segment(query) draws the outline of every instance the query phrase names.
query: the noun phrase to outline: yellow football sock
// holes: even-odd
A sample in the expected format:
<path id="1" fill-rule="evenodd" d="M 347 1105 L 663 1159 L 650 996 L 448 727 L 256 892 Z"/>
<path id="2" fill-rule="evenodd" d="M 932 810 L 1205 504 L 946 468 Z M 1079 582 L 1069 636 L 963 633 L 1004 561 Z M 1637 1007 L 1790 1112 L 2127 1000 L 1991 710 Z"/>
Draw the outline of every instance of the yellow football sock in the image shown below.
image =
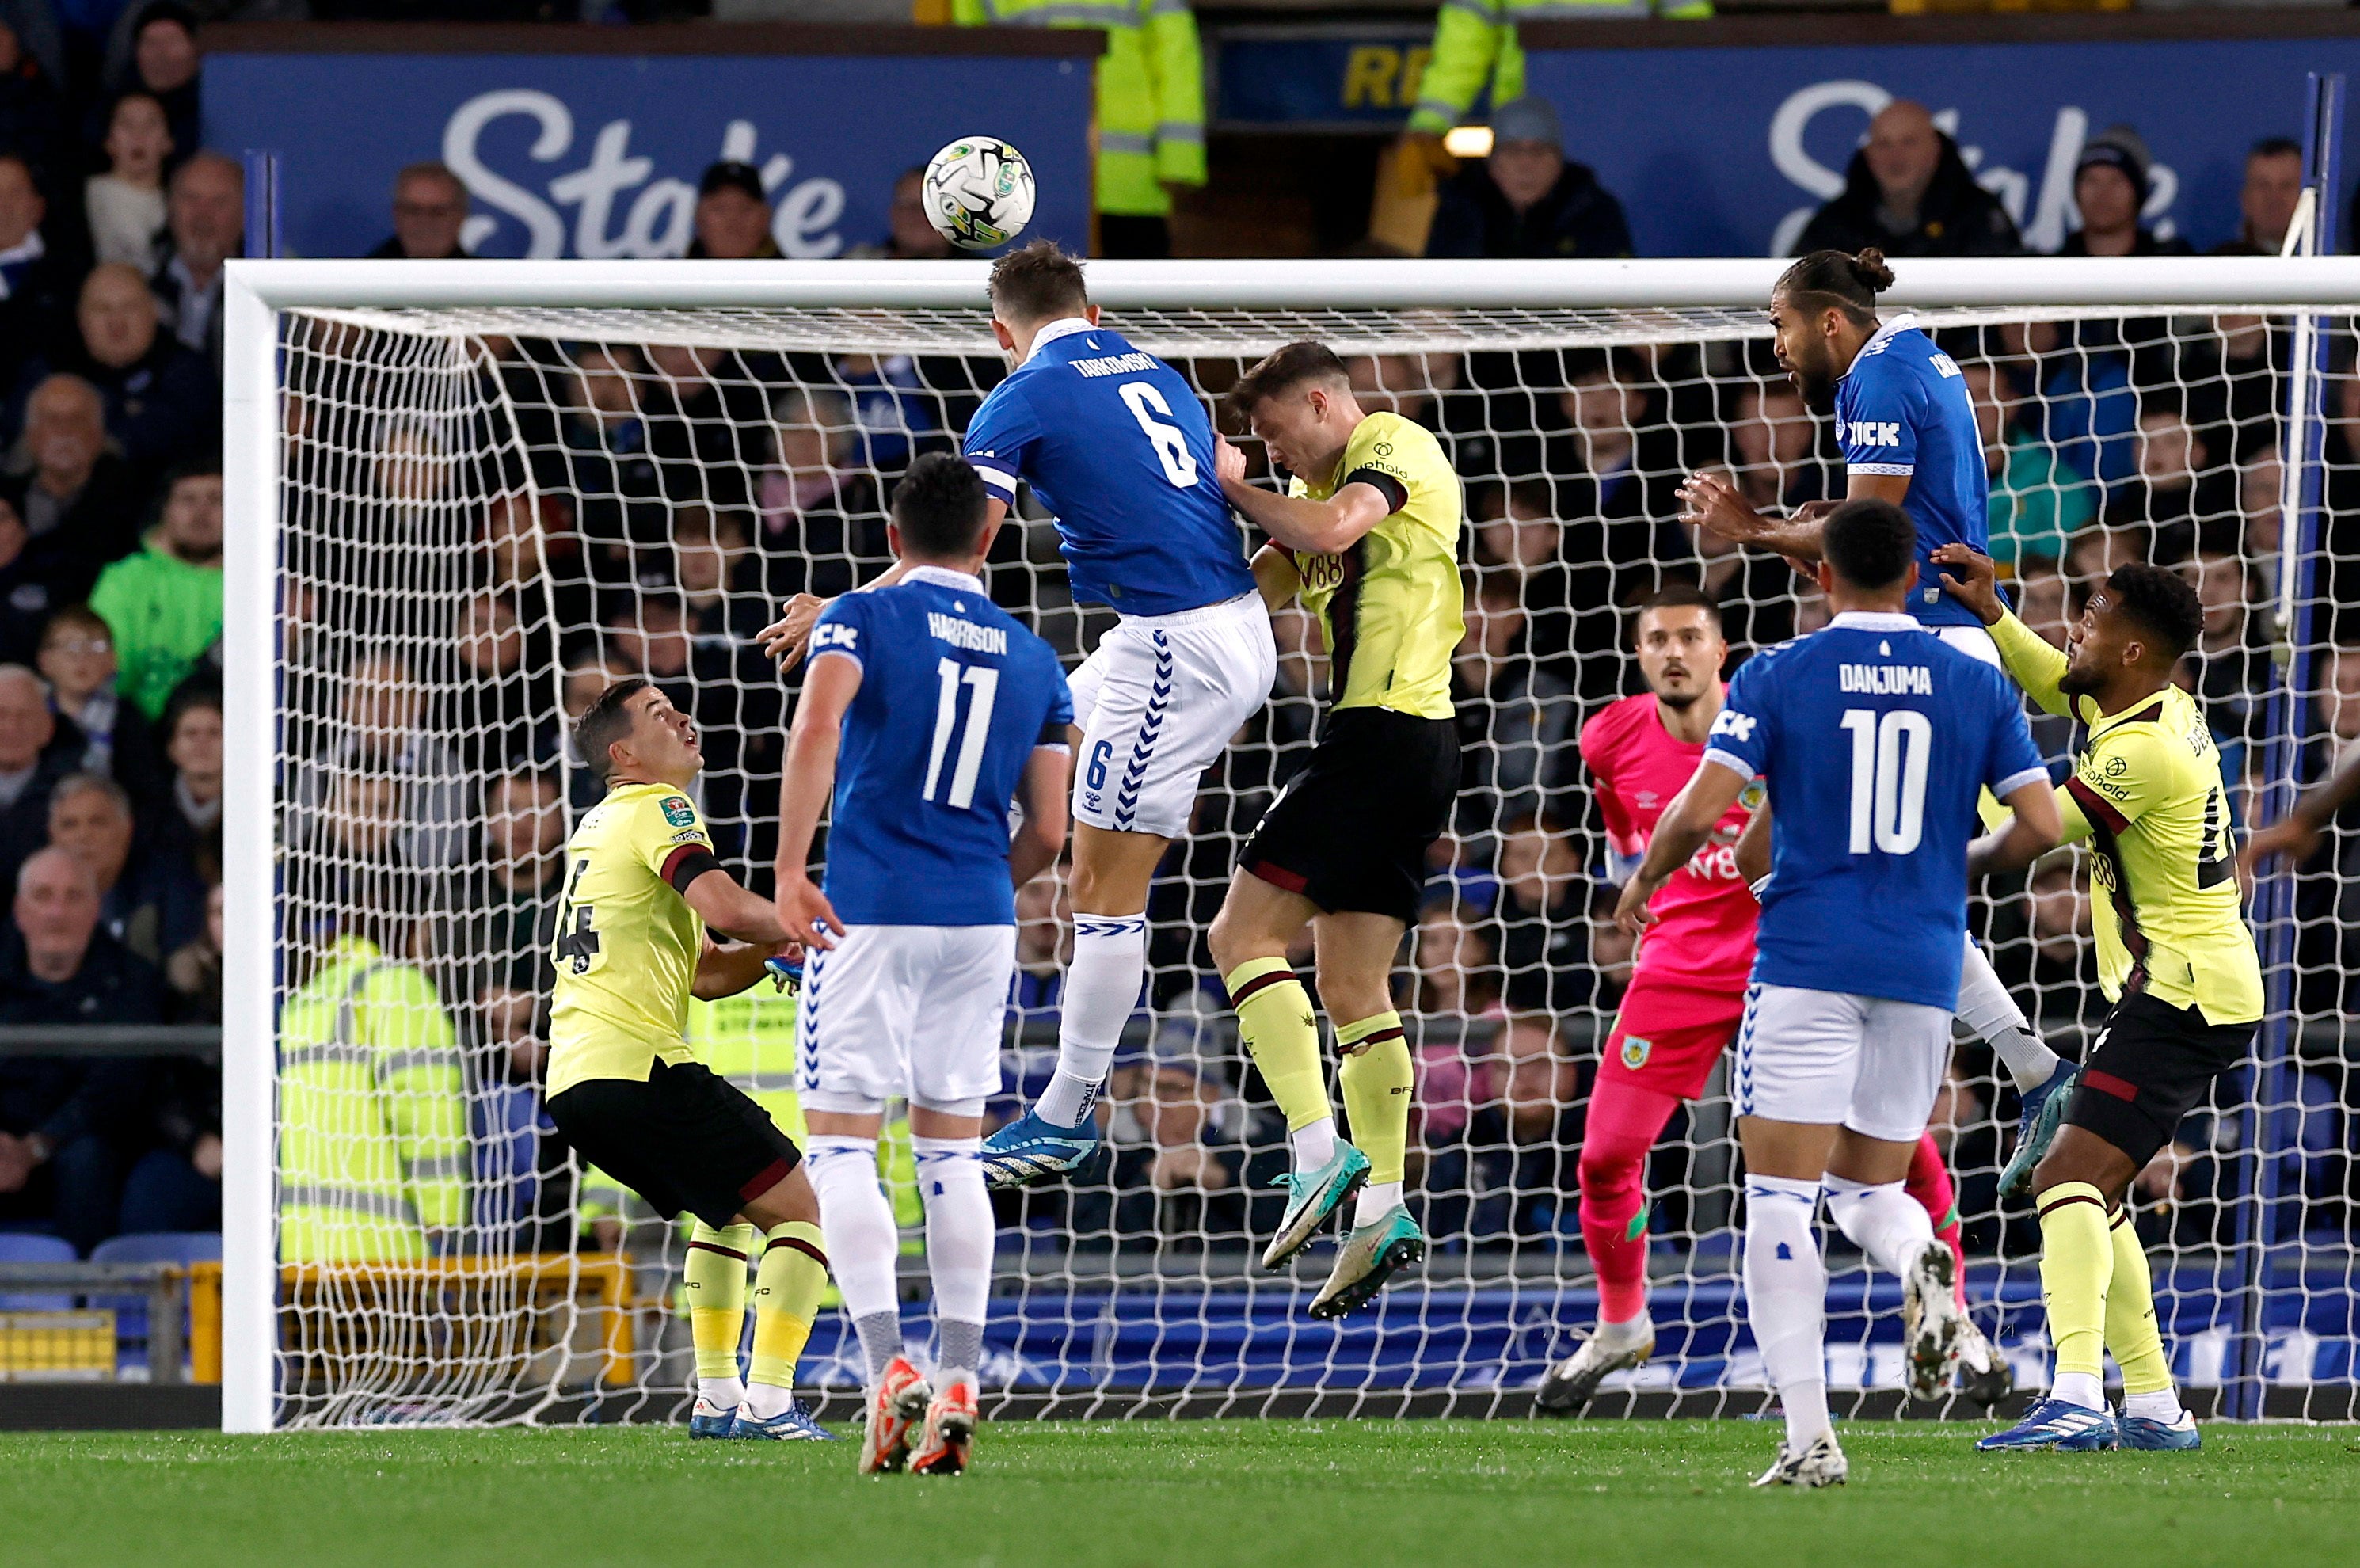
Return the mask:
<path id="1" fill-rule="evenodd" d="M 821 1228 L 814 1223 L 792 1221 L 769 1231 L 753 1292 L 755 1330 L 748 1377 L 749 1384 L 792 1389 L 795 1367 L 812 1331 L 818 1303 L 828 1276 Z"/>
<path id="2" fill-rule="evenodd" d="M 2066 1182 L 2039 1193 L 2037 1200 L 2042 1240 L 2040 1267 L 2044 1301 L 2059 1374 L 2083 1373 L 2094 1377 L 2102 1375 L 2109 1285 L 2115 1256 L 2108 1237 L 2106 1209 L 2099 1191 L 2087 1183 Z"/>
<path id="3" fill-rule="evenodd" d="M 755 1243 L 755 1227 L 743 1222 L 716 1229 L 699 1220 L 694 1226 L 683 1268 L 698 1377 L 702 1379 L 737 1378 L 740 1374 L 738 1356 L 748 1290 L 748 1261 Z"/>
<path id="4" fill-rule="evenodd" d="M 2127 1395 L 2165 1392 L 2172 1388 L 2172 1380 L 2154 1305 L 2149 1264 L 2126 1205 L 2113 1217 L 2111 1234 L 2112 1274 L 2105 1299 L 2104 1342 L 2122 1372 L 2124 1389 Z"/>
<path id="5" fill-rule="evenodd" d="M 1248 960 L 1224 978 L 1243 1036 L 1256 1065 L 1292 1132 L 1332 1116 L 1322 1071 L 1316 1018 L 1308 995 L 1284 956 Z"/>
<path id="6" fill-rule="evenodd" d="M 1371 1160 L 1370 1181 L 1377 1186 L 1404 1181 L 1414 1081 L 1413 1064 L 1398 1012 L 1389 1011 L 1338 1027 L 1338 1040 L 1341 1051 L 1340 1086 L 1352 1141 Z"/>

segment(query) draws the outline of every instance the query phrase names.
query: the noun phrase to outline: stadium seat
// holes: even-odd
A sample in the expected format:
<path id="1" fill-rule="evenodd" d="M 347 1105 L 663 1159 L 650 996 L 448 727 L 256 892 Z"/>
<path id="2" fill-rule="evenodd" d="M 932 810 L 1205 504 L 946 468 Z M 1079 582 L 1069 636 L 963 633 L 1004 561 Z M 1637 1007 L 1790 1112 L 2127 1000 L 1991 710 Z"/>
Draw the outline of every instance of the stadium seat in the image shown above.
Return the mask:
<path id="1" fill-rule="evenodd" d="M 78 1260 L 73 1246 L 58 1236 L 33 1233 L 0 1233 L 0 1263 L 71 1263 Z M 0 1312 L 52 1312 L 71 1310 L 75 1302 L 70 1294 L 0 1292 Z"/>
<path id="2" fill-rule="evenodd" d="M 184 1266 L 200 1261 L 219 1261 L 222 1255 L 222 1236 L 212 1232 L 158 1232 L 128 1234 L 109 1238 L 93 1248 L 89 1261 L 112 1264 L 173 1263 Z M 115 1312 L 118 1343 L 134 1342 L 142 1349 L 123 1358 L 123 1366 L 145 1366 L 149 1298 L 143 1291 L 120 1294 L 92 1294 L 86 1301 L 90 1308 Z M 181 1343 L 186 1344 L 189 1329 L 184 1311 Z"/>

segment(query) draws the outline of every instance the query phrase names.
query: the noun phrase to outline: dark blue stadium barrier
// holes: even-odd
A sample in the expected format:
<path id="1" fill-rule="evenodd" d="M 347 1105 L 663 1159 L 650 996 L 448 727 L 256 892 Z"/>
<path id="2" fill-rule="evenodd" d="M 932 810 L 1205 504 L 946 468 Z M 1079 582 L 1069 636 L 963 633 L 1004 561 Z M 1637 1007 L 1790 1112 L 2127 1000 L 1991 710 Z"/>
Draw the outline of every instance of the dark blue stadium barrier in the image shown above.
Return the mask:
<path id="1" fill-rule="evenodd" d="M 1595 1291 L 1543 1283 L 1386 1294 L 1378 1312 L 1334 1325 L 1308 1317 L 1309 1290 L 1166 1287 L 1160 1290 L 1060 1291 L 1036 1281 L 1024 1296 L 994 1299 L 983 1370 L 986 1382 L 1019 1389 L 1207 1391 L 1280 1388 L 1468 1389 L 1531 1388 L 1596 1317 Z M 1642 1386 L 1665 1388 L 1759 1388 L 1763 1378 L 1733 1279 L 1658 1288 L 1651 1303 L 1658 1329 L 1656 1357 Z M 2270 1292 L 2264 1361 L 2271 1383 L 2353 1382 L 2360 1309 L 2347 1285 L 2324 1281 L 2306 1291 L 2289 1278 Z M 1830 1281 L 1828 1329 L 1831 1383 L 1839 1388 L 1898 1385 L 1902 1304 L 1897 1281 L 1852 1270 Z M 2157 1294 L 2178 1377 L 2195 1387 L 2217 1385 L 2238 1311 L 2239 1280 L 2226 1269 L 2192 1266 L 2157 1277 Z M 2016 1365 L 2020 1383 L 2046 1381 L 2047 1351 L 2037 1271 L 2027 1266 L 1970 1269 L 1970 1296 L 1976 1319 Z M 857 1386 L 861 1360 L 847 1320 L 832 1313 L 819 1323 L 804 1366 L 822 1387 Z M 904 1323 L 918 1334 L 923 1321 L 911 1313 Z"/>

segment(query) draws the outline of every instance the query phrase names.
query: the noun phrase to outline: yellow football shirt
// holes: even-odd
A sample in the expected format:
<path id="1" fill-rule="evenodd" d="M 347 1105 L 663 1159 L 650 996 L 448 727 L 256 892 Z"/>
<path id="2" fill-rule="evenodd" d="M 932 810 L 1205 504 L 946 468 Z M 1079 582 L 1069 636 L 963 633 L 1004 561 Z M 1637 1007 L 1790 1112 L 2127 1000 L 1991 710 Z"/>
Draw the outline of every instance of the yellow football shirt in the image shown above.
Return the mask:
<path id="1" fill-rule="evenodd" d="M 695 1059 L 683 1038 L 691 990 L 705 940 L 705 925 L 679 890 L 713 864 L 711 839 L 693 801 L 670 785 L 619 785 L 582 819 L 569 841 L 566 891 L 552 955 L 555 966 L 547 1092 L 552 1097 L 579 1082 L 606 1077 L 645 1082 L 656 1058 L 677 1065 Z"/>
<path id="2" fill-rule="evenodd" d="M 2101 987 L 2110 1000 L 2142 991 L 2180 1008 L 2195 1007 L 2213 1025 L 2255 1022 L 2264 1011 L 2263 978 L 2234 873 L 2235 847 L 2217 749 L 2195 701 L 2173 685 L 2122 713 L 2104 715 L 2089 696 L 2066 697 L 2058 687 L 2069 659 L 2010 614 L 1992 630 L 2008 670 L 2044 710 L 2075 718 L 2085 725 L 2085 738 L 2060 801 L 2068 842 L 2091 841 L 2093 920 L 2100 956 Z"/>
<path id="3" fill-rule="evenodd" d="M 1465 631 L 1458 550 L 1464 507 L 1460 482 L 1433 433 L 1398 414 L 1378 411 L 1358 424 L 1332 475 L 1320 485 L 1295 476 L 1290 494 L 1325 501 L 1351 483 L 1368 483 L 1384 495 L 1391 510 L 1376 528 L 1343 552 L 1318 554 L 1293 551 L 1302 604 L 1320 617 L 1330 658 L 1330 691 L 1335 708 L 1382 707 L 1426 718 L 1451 719 L 1450 659 Z"/>

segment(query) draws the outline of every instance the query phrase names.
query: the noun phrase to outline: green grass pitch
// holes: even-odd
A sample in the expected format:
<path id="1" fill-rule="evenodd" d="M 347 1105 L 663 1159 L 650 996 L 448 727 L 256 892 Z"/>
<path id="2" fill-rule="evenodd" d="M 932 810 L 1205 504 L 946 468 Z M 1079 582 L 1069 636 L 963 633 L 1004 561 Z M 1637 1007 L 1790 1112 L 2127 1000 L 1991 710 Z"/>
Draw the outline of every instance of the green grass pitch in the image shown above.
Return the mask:
<path id="1" fill-rule="evenodd" d="M 1745 1485 L 1775 1447 L 1775 1427 L 1761 1422 L 1300 1421 L 1015 1422 L 985 1427 L 975 1472 L 961 1479 L 858 1478 L 854 1445 L 690 1443 L 680 1428 L 345 1432 L 242 1439 L 208 1434 L 45 1434 L 0 1437 L 0 1560 L 13 1568 L 51 1564 L 398 1564 L 404 1568 L 611 1563 L 1124 1568 L 1165 1564 L 1301 1568 L 1568 1563 L 1976 1568 L 2096 1563 L 2116 1568 L 2360 1564 L 2360 1429 L 2211 1426 L 2202 1454 L 1980 1456 L 1968 1448 L 1980 1425 L 1841 1424 L 1853 1480 L 1838 1492 L 1754 1494 Z"/>

